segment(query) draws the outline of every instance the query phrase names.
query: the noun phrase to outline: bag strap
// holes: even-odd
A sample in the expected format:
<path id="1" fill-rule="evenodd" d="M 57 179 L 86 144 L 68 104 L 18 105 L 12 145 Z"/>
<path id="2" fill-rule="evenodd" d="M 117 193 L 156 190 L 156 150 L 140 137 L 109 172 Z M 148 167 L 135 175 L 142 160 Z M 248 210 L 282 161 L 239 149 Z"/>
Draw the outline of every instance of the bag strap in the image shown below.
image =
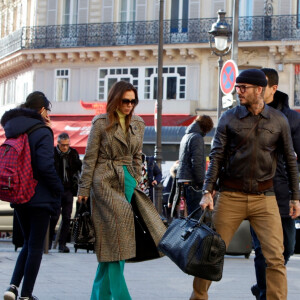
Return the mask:
<path id="1" fill-rule="evenodd" d="M 26 132 L 28 136 L 35 131 L 40 128 L 48 128 L 50 131 L 53 137 L 53 132 L 51 128 L 48 126 L 44 124 L 39 123 L 35 125 L 28 129 Z"/>

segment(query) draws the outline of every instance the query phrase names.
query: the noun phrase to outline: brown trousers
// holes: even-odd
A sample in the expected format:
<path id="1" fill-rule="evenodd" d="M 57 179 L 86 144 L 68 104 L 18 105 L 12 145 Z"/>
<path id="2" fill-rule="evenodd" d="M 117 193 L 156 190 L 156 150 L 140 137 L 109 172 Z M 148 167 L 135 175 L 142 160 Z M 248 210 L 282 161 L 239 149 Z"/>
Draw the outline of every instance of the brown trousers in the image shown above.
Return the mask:
<path id="1" fill-rule="evenodd" d="M 226 243 L 227 248 L 236 230 L 244 219 L 248 219 L 255 231 L 261 243 L 262 251 L 267 263 L 266 275 L 267 291 L 267 300 L 287 300 L 287 284 L 286 271 L 283 254 L 284 249 L 283 244 L 283 237 L 281 221 L 278 207 L 275 196 L 270 196 L 250 194 L 245 194 L 241 192 L 231 192 L 225 191 L 220 193 L 219 198 L 215 207 L 213 217 L 216 229 Z M 189 300 L 208 300 L 208 290 L 212 282 L 210 281 L 195 277 L 193 284 L 193 292 Z"/>

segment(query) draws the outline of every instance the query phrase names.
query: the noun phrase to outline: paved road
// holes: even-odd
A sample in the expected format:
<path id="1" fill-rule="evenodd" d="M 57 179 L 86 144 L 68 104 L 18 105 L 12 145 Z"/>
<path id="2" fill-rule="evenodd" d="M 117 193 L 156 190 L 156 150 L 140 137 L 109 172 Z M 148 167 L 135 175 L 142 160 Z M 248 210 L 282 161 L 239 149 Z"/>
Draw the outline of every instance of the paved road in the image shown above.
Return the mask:
<path id="1" fill-rule="evenodd" d="M 40 271 L 35 288 L 34 293 L 41 300 L 88 300 L 97 266 L 95 254 L 80 250 L 75 254 L 71 244 L 71 253 L 67 254 L 58 253 L 57 250 L 50 250 L 49 254 L 44 255 Z M 125 266 L 125 274 L 129 290 L 133 300 L 188 300 L 191 292 L 192 282 L 193 278 L 185 274 L 166 257 L 160 259 L 139 263 L 127 263 Z M 239 256 L 226 256 L 224 270 L 223 279 L 219 282 L 212 284 L 210 291 L 210 300 L 256 300 L 250 292 L 250 288 L 254 281 L 253 254 L 249 259 Z M 0 292 L 4 291 L 8 285 L 11 275 L 18 253 L 14 249 L 10 242 L 0 241 Z M 289 293 L 288 300 L 300 300 L 300 255 L 294 255 L 289 262 L 287 269 L 288 275 Z"/>

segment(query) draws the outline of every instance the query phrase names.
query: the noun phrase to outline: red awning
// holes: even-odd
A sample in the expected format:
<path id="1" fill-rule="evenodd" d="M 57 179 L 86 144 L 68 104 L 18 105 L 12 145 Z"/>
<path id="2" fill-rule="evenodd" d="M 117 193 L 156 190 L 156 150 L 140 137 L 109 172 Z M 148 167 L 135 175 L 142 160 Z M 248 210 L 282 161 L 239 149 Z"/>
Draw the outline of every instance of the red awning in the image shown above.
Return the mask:
<path id="1" fill-rule="evenodd" d="M 56 146 L 57 137 L 60 133 L 65 132 L 69 134 L 70 138 L 71 146 L 77 149 L 80 154 L 84 154 L 87 142 L 88 135 L 90 131 L 91 123 L 94 116 L 92 115 L 51 115 L 52 128 L 54 135 L 54 142 Z M 195 116 L 179 114 L 171 114 L 167 115 L 162 115 L 162 126 L 187 126 L 192 123 L 195 118 Z M 154 126 L 154 115 L 152 114 L 139 115 L 144 119 L 146 126 Z M 5 138 L 4 132 L 1 126 L 0 131 L 0 144 L 4 142 Z"/>

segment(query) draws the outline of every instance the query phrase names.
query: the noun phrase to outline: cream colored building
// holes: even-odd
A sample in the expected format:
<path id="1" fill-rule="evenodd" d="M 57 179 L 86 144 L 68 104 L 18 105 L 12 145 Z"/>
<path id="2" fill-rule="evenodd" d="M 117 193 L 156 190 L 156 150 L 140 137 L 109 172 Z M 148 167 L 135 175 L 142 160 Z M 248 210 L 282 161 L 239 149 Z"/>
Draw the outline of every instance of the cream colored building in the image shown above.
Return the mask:
<path id="1" fill-rule="evenodd" d="M 131 81 L 138 89 L 141 104 L 137 108 L 137 113 L 152 114 L 154 109 L 154 100 L 157 96 L 158 32 L 159 1 L 154 0 L 0 0 L 0 102 L 1 112 L 25 100 L 27 94 L 34 90 L 42 90 L 53 103 L 52 114 L 93 114 L 94 112 L 83 109 L 78 101 L 93 102 L 105 101 L 109 89 L 113 82 L 122 79 Z M 163 64 L 164 68 L 163 114 L 182 114 L 195 115 L 197 111 L 205 111 L 216 117 L 218 81 L 217 57 L 211 53 L 207 33 L 216 19 L 218 9 L 226 10 L 227 21 L 231 24 L 232 10 L 232 0 L 164 0 L 164 17 L 165 23 Z M 290 107 L 300 108 L 300 39 L 299 0 L 239 0 L 239 23 L 238 64 L 239 70 L 254 67 L 269 67 L 278 69 L 280 77 L 280 89 L 290 95 Z M 223 59 L 230 59 L 230 54 Z"/>

